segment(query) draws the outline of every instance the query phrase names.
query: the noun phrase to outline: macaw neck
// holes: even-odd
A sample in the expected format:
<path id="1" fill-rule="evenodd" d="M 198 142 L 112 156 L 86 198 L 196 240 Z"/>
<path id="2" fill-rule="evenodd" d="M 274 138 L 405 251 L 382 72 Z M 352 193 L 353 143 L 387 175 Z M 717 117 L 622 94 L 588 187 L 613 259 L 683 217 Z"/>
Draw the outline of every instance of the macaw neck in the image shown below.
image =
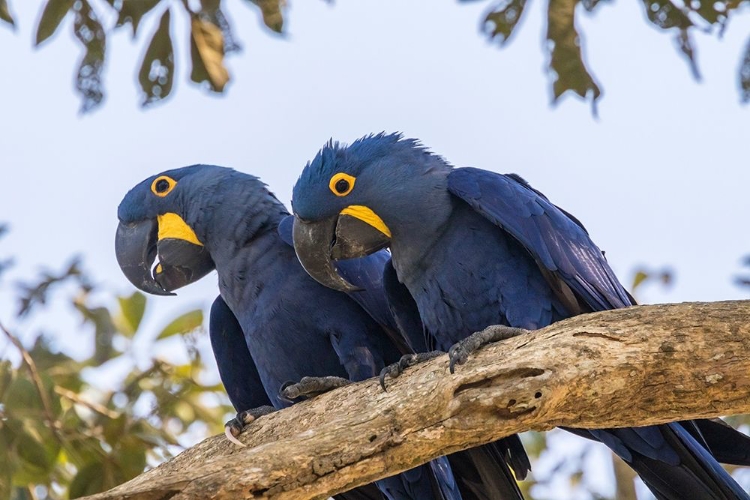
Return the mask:
<path id="1" fill-rule="evenodd" d="M 276 227 L 269 227 L 242 245 L 228 245 L 223 249 L 212 253 L 218 276 L 220 293 L 232 310 L 240 310 L 239 305 L 245 304 L 241 309 L 247 312 L 259 294 L 266 288 L 276 289 L 267 285 L 281 283 L 290 272 L 295 269 L 296 257 L 292 248 L 284 242 L 278 234 Z M 279 270 L 285 270 L 280 274 Z"/>
<path id="2" fill-rule="evenodd" d="M 413 273 L 419 273 L 425 266 L 429 266 L 430 254 L 439 242 L 445 232 L 449 228 L 454 201 L 448 196 L 439 203 L 435 203 L 434 198 L 430 210 L 414 211 L 408 213 L 412 216 L 421 212 L 421 216 L 408 226 L 395 226 L 391 228 L 392 234 L 390 247 L 392 255 L 392 262 L 401 282 Z"/>
<path id="3" fill-rule="evenodd" d="M 189 219 L 188 224 L 195 228 L 198 236 L 208 250 L 218 268 L 220 262 L 228 262 L 247 247 L 254 245 L 256 240 L 269 232 L 275 235 L 280 222 L 288 213 L 286 209 L 265 187 L 259 180 L 253 177 L 234 172 L 232 178 L 225 180 L 216 190 L 203 193 L 205 200 L 198 200 L 197 206 L 206 206 L 212 209 L 189 214 L 196 221 L 194 226 Z"/>

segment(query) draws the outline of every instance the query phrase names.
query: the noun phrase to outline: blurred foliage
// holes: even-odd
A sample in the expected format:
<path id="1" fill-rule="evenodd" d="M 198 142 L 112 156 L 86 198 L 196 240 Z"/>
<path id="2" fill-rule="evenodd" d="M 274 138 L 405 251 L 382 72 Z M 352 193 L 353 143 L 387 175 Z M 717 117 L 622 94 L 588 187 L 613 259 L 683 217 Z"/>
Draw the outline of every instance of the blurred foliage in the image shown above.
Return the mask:
<path id="1" fill-rule="evenodd" d="M 576 26 L 576 16 L 585 11 L 590 14 L 602 3 L 598 0 L 548 0 L 546 46 L 549 53 L 548 67 L 552 82 L 553 100 L 557 101 L 564 93 L 571 92 L 591 101 L 593 107 L 601 94 L 601 90 L 584 61 L 581 36 Z M 719 37 L 723 34 L 731 15 L 749 0 L 692 0 L 688 2 L 674 2 L 670 0 L 642 0 L 645 17 L 654 27 L 674 34 L 678 48 L 689 64 L 694 77 L 700 79 L 692 35 L 695 30 L 716 33 Z M 482 24 L 484 33 L 492 39 L 498 40 L 502 46 L 509 40 L 518 24 L 527 0 L 501 0 L 488 9 Z M 739 73 L 739 84 L 742 102 L 750 102 L 750 40 L 741 58 Z M 580 2 L 582 9 L 577 8 Z"/>
<path id="2" fill-rule="evenodd" d="M 735 282 L 738 286 L 743 287 L 750 287 L 750 275 L 745 275 L 741 276 L 735 276 Z M 743 266 L 749 268 L 750 272 L 750 255 L 743 257 L 742 262 Z"/>
<path id="3" fill-rule="evenodd" d="M 118 29 L 129 26 L 133 38 L 137 38 L 142 21 L 146 19 L 158 19 L 154 33 L 144 42 L 144 50 L 137 74 L 142 94 L 142 106 L 149 106 L 167 98 L 173 90 L 175 61 L 171 28 L 172 18 L 187 21 L 183 29 L 190 32 L 190 80 L 211 92 L 223 93 L 231 77 L 223 61 L 227 54 L 239 50 L 241 46 L 236 42 L 223 0 L 45 0 L 36 32 L 35 45 L 40 45 L 57 32 L 67 16 L 74 17 L 73 31 L 85 51 L 76 75 L 76 87 L 82 98 L 81 111 L 86 112 L 98 106 L 104 98 L 103 71 L 106 55 L 106 40 Z M 591 71 L 584 62 L 582 37 L 576 25 L 576 17 L 585 12 L 590 14 L 601 4 L 600 0 L 547 0 L 546 19 L 546 49 L 548 53 L 548 71 L 552 85 L 553 103 L 568 91 L 590 101 L 593 109 L 602 92 Z M 694 77 L 700 79 L 693 36 L 695 30 L 722 35 L 732 15 L 749 0 L 692 0 L 687 2 L 668 0 L 641 0 L 645 18 L 654 28 L 674 34 L 676 45 L 687 61 Z M 480 29 L 487 36 L 503 45 L 509 41 L 518 28 L 526 6 L 526 0 L 495 0 L 483 16 Z M 241 0 L 257 9 L 265 27 L 276 33 L 283 33 L 286 0 Z M 750 101 L 750 39 L 739 59 L 738 84 L 742 103 Z M 7 0 L 0 0 L 0 20 L 14 27 L 14 19 Z M 101 21 L 104 17 L 115 19 L 114 26 L 104 26 Z"/>
<path id="4" fill-rule="evenodd" d="M 178 438 L 189 430 L 197 438 L 222 431 L 224 417 L 230 410 L 221 384 L 206 385 L 199 380 L 204 370 L 200 353 L 195 347 L 193 332 L 202 329 L 203 313 L 199 310 L 191 311 L 175 319 L 159 332 L 145 330 L 141 323 L 148 307 L 146 297 L 139 292 L 117 299 L 116 306 L 109 308 L 92 303 L 92 286 L 78 259 L 74 259 L 61 273 L 44 272 L 34 283 L 18 285 L 19 317 L 15 320 L 24 323 L 31 317 L 44 314 L 44 306 L 53 294 L 56 301 L 61 291 L 73 291 L 70 301 L 72 313 L 82 320 L 81 331 L 39 335 L 30 347 L 24 347 L 17 334 L 0 324 L 0 421 L 0 499 L 55 499 L 74 498 L 108 489 L 141 473 L 146 467 L 162 461 L 181 449 Z M 53 338 L 87 338 L 92 329 L 94 333 L 89 357 L 77 360 L 51 346 Z M 186 347 L 188 362 L 181 365 L 158 357 L 145 360 L 133 350 L 136 341 L 150 353 L 167 348 L 174 350 L 176 338 L 180 338 Z M 109 369 L 119 364 L 131 367 L 124 371 Z M 11 353 L 21 360 L 13 364 Z"/>

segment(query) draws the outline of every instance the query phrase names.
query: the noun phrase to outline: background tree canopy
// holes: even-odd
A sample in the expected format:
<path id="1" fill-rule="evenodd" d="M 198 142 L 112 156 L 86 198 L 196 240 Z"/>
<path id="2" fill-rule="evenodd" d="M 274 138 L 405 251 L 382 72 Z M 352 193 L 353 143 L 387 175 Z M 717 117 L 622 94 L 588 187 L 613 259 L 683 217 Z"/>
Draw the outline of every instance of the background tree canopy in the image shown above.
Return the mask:
<path id="1" fill-rule="evenodd" d="M 105 92 L 104 71 L 107 55 L 107 40 L 120 28 L 129 29 L 133 38 L 145 39 L 145 50 L 137 72 L 144 107 L 166 99 L 172 92 L 176 61 L 172 31 L 172 11 L 182 9 L 188 26 L 178 26 L 178 32 L 189 31 L 190 59 L 190 80 L 211 92 L 223 93 L 231 76 L 224 63 L 225 56 L 241 49 L 224 1 L 215 0 L 47 0 L 38 22 L 34 42 L 38 47 L 55 34 L 67 16 L 74 17 L 73 30 L 83 49 L 83 55 L 76 73 L 76 87 L 82 98 L 81 111 L 90 111 L 101 103 Z M 593 107 L 602 94 L 599 83 L 584 61 L 584 48 L 575 18 L 582 13 L 579 3 L 588 14 L 600 9 L 601 0 L 547 0 L 546 31 L 547 70 L 552 86 L 553 102 L 569 91 L 591 102 Z M 660 30 L 673 34 L 676 45 L 688 63 L 695 79 L 701 78 L 693 35 L 694 30 L 709 32 L 721 37 L 735 11 L 744 5 L 747 0 L 694 0 L 687 2 L 668 0 L 641 0 L 647 21 Z M 518 27 L 526 7 L 526 0 L 504 0 L 490 5 L 480 22 L 481 33 L 503 46 L 509 41 Z M 244 3 L 258 10 L 267 29 L 278 34 L 284 33 L 285 0 L 245 0 Z M 738 73 L 740 99 L 744 102 L 750 101 L 750 38 L 740 57 Z M 160 18 L 155 30 L 150 36 L 139 33 L 141 21 L 153 16 Z M 0 19 L 14 27 L 15 22 L 7 0 L 0 0 Z M 102 23 L 101 18 L 116 18 L 114 23 Z"/>

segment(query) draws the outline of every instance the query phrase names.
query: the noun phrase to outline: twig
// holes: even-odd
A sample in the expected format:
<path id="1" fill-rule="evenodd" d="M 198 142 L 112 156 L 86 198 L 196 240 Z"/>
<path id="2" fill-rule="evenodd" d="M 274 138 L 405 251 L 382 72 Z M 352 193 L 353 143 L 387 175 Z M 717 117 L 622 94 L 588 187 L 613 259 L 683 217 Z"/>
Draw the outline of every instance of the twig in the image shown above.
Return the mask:
<path id="1" fill-rule="evenodd" d="M 119 413 L 109 409 L 102 405 L 82 398 L 74 392 L 62 387 L 56 385 L 53 390 L 59 395 L 73 402 L 86 407 L 93 411 L 98 413 L 111 419 L 115 419 L 119 417 Z"/>
<path id="2" fill-rule="evenodd" d="M 58 441 L 62 441 L 58 432 L 59 424 L 55 418 L 49 399 L 34 361 L 30 354 L 24 347 L 18 338 L 11 334 L 0 322 L 0 329 L 21 353 L 23 361 L 29 372 L 32 380 L 36 388 L 43 406 L 46 419 L 49 426 Z"/>

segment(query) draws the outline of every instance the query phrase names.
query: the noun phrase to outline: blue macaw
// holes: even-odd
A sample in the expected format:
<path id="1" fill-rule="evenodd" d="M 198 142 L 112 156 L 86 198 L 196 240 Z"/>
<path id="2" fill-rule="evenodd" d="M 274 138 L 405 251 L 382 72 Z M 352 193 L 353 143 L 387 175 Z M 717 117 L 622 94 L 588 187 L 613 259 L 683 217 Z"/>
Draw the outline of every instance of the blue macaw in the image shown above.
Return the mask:
<path id="1" fill-rule="evenodd" d="M 304 169 L 293 190 L 294 246 L 304 268 L 321 283 L 344 292 L 353 288 L 332 263 L 366 255 L 389 246 L 393 260 L 386 266 L 384 280 L 393 312 L 401 324 L 426 336 L 428 348 L 450 352 L 451 369 L 468 356 L 465 339 L 491 325 L 508 325 L 508 330 L 537 329 L 576 314 L 630 306 L 636 303 L 620 283 L 581 223 L 515 174 L 505 175 L 474 168 L 455 168 L 414 140 L 402 138 L 400 134 L 364 136 L 349 146 L 329 142 Z M 745 465 L 750 464 L 750 441 L 742 434 L 708 419 L 648 427 L 598 430 L 569 429 L 574 433 L 602 442 L 627 462 L 659 499 L 750 499 L 716 460 Z"/>
<path id="2" fill-rule="evenodd" d="M 345 383 L 369 378 L 410 350 L 409 342 L 401 337 L 382 290 L 382 269 L 389 256 L 384 252 L 343 263 L 338 271 L 365 290 L 348 295 L 317 284 L 300 266 L 292 246 L 292 221 L 286 210 L 261 181 L 254 177 L 224 167 L 197 165 L 167 171 L 151 177 L 136 185 L 119 205 L 116 252 L 121 269 L 134 285 L 149 293 L 166 295 L 217 270 L 220 294 L 211 308 L 210 337 L 222 380 L 238 415 L 226 425 L 234 436 L 256 417 L 291 404 L 290 397 L 314 394 Z M 389 500 L 521 498 L 516 483 L 506 496 L 500 496 L 497 477 L 508 471 L 498 458 L 471 451 L 452 455 L 375 483 Z M 383 498 L 379 492 L 363 487 L 338 495 L 346 499 Z"/>

